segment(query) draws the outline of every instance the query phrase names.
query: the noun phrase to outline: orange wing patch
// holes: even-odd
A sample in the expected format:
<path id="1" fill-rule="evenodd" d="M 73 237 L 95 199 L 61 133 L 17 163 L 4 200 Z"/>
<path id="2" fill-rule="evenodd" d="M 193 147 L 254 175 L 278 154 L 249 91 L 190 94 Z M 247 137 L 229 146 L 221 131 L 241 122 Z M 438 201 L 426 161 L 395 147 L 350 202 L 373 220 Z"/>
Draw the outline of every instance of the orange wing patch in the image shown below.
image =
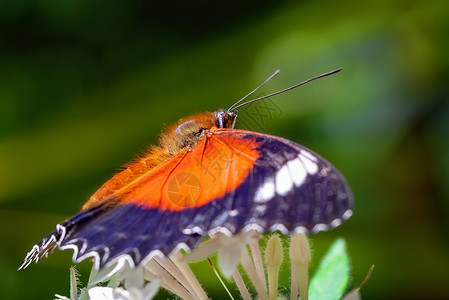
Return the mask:
<path id="1" fill-rule="evenodd" d="M 115 191 L 114 194 L 120 198 L 120 204 L 130 203 L 151 208 L 158 208 L 162 210 L 181 210 L 185 208 L 202 206 L 236 189 L 247 177 L 259 155 L 256 141 L 252 139 L 242 139 L 233 135 L 228 129 L 218 129 L 212 131 L 196 145 L 193 150 L 179 154 L 135 179 L 131 182 Z"/>

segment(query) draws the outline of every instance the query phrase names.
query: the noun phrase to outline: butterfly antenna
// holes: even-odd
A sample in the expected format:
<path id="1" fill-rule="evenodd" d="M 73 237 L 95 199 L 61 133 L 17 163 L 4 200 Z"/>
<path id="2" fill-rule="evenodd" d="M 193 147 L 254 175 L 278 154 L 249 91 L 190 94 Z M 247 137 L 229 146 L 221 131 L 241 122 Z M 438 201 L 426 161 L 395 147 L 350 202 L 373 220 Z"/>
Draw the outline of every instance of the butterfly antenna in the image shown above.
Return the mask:
<path id="1" fill-rule="evenodd" d="M 277 70 L 263 82 L 253 90 L 238 101 L 231 106 L 228 110 L 229 111 L 233 110 L 233 108 L 245 99 L 256 91 L 266 83 L 274 77 L 281 71 L 279 70 Z"/>
<path id="2" fill-rule="evenodd" d="M 338 68 L 338 69 L 324 73 L 297 84 L 290 87 L 261 97 L 254 99 L 248 101 L 238 105 L 235 105 L 242 101 L 241 100 L 232 106 L 231 106 L 230 110 L 234 110 L 240 107 L 248 104 L 254 102 L 271 97 L 272 96 L 277 95 L 296 88 L 312 81 L 340 72 L 343 68 Z M 263 84 L 261 84 L 258 88 L 254 89 L 256 90 L 261 86 L 267 81 L 270 79 L 269 77 Z M 242 99 L 243 100 L 246 96 Z"/>

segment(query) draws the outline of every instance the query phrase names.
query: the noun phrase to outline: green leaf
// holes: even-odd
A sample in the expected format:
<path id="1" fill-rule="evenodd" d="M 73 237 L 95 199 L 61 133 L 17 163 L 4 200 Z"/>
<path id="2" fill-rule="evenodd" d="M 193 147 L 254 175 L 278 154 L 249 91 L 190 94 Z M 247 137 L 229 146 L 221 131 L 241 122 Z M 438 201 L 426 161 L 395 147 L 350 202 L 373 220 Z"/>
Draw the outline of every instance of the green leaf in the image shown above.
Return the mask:
<path id="1" fill-rule="evenodd" d="M 317 300 L 321 299 L 330 300 L 336 300 L 341 299 L 347 285 L 349 278 L 349 259 L 346 248 L 346 242 L 342 239 L 337 239 L 330 248 L 321 262 L 315 276 L 311 279 L 309 294 L 311 300 Z"/>

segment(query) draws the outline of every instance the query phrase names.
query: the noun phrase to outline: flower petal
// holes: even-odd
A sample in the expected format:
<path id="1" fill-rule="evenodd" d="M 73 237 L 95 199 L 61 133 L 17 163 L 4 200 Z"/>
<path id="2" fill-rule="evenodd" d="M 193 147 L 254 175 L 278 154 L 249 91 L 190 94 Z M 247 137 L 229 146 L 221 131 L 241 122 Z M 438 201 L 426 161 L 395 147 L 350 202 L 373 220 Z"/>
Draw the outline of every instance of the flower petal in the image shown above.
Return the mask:
<path id="1" fill-rule="evenodd" d="M 113 264 L 110 266 L 102 269 L 92 276 L 93 278 L 89 280 L 89 285 L 94 285 L 98 283 L 102 282 L 106 280 L 115 274 L 119 272 L 127 271 L 129 268 L 128 262 L 125 259 L 121 259 L 116 262 L 118 263 Z"/>
<path id="2" fill-rule="evenodd" d="M 129 269 L 124 276 L 124 285 L 126 290 L 130 290 L 134 288 L 137 289 L 141 289 L 144 285 L 143 268 L 141 265 L 140 267 L 133 269 Z"/>
<path id="3" fill-rule="evenodd" d="M 95 287 L 90 289 L 89 288 L 88 292 L 90 299 L 101 300 L 110 300 L 114 299 L 113 296 L 114 292 L 112 288 L 106 287 Z"/>
<path id="4" fill-rule="evenodd" d="M 219 238 L 214 238 L 210 240 L 203 243 L 198 247 L 188 254 L 183 257 L 183 261 L 189 262 L 201 260 L 206 258 L 210 256 L 219 251 L 219 250 L 222 246 L 222 244 Z"/>
<path id="5" fill-rule="evenodd" d="M 142 300 L 148 300 L 153 298 L 157 293 L 160 287 L 161 283 L 162 282 L 158 279 L 156 279 L 146 285 L 143 290 Z"/>
<path id="6" fill-rule="evenodd" d="M 244 245 L 238 244 L 237 244 L 230 247 L 227 247 L 223 249 L 218 252 L 218 258 L 217 260 L 219 269 L 225 277 L 230 278 L 237 267 L 240 260 L 241 254 L 244 247 Z"/>

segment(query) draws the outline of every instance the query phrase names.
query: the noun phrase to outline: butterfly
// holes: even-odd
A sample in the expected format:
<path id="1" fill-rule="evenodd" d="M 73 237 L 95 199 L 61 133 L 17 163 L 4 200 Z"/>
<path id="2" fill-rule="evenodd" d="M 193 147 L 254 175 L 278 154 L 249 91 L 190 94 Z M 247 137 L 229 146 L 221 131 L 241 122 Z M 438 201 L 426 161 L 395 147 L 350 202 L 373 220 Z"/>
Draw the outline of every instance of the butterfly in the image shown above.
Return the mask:
<path id="1" fill-rule="evenodd" d="M 284 138 L 235 128 L 239 107 L 290 90 L 313 80 L 336 73 L 342 69 L 338 69 L 320 75 L 278 92 L 241 103 L 247 97 L 276 75 L 278 70 L 250 93 L 226 110 L 197 114 L 180 120 L 162 134 L 158 145 L 150 147 L 147 154 L 128 166 L 101 186 L 84 205 L 80 212 L 56 226 L 56 230 L 35 245 L 27 255 L 20 269 L 50 253 L 56 248 L 73 250 L 73 261 L 78 262 L 93 256 L 95 269 L 101 269 L 114 264 L 121 258 L 126 258 L 132 268 L 157 255 L 168 256 L 181 248 L 187 251 L 196 248 L 209 234 L 222 233 L 231 236 L 253 229 L 261 233 L 279 231 L 284 234 L 303 233 L 307 234 L 330 229 L 339 225 L 352 215 L 353 199 L 349 186 L 341 173 L 327 161 L 309 149 Z"/>

